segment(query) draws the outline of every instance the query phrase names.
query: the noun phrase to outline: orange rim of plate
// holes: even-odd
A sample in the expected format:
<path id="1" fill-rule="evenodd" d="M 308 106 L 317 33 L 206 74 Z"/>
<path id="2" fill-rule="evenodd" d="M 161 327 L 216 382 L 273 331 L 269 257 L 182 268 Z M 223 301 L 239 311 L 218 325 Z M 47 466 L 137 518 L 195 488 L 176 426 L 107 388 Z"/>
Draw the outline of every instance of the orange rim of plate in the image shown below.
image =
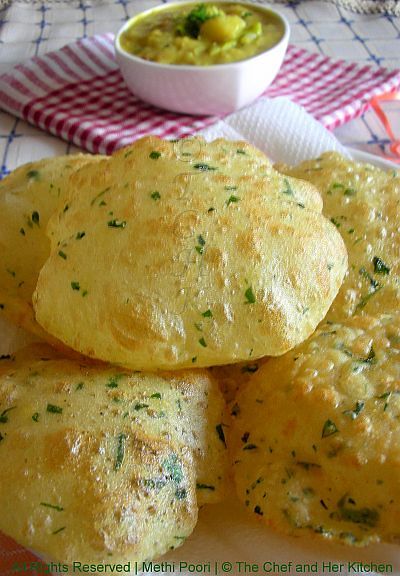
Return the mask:
<path id="1" fill-rule="evenodd" d="M 400 100 L 400 91 L 392 92 L 373 97 L 370 102 L 372 108 L 384 127 L 390 139 L 389 149 L 392 155 L 384 155 L 386 158 L 394 162 L 400 163 L 400 138 L 396 137 L 389 120 L 381 105 L 382 102 Z"/>

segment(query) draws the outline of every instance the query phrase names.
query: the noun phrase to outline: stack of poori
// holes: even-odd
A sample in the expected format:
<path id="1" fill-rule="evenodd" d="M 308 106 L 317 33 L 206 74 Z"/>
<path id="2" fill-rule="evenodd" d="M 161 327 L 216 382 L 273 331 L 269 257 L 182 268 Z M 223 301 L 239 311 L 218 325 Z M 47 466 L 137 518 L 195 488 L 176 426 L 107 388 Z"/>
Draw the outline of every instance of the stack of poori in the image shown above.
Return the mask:
<path id="1" fill-rule="evenodd" d="M 84 156 L 54 158 L 21 167 L 0 183 L 0 314 L 47 341 L 20 351 L 0 362 L 0 529 L 43 556 L 65 562 L 145 561 L 180 545 L 195 527 L 199 506 L 223 499 L 232 468 L 239 497 L 258 518 L 283 531 L 301 530 L 357 544 L 373 540 L 395 540 L 400 508 L 395 505 L 400 451 L 398 430 L 400 322 L 397 315 L 399 262 L 396 215 L 400 194 L 399 177 L 328 155 L 294 169 L 279 165 L 276 170 L 263 154 L 245 142 L 189 140 L 173 141 L 145 138 L 107 158 Z M 218 382 L 231 401 L 228 412 Z"/>

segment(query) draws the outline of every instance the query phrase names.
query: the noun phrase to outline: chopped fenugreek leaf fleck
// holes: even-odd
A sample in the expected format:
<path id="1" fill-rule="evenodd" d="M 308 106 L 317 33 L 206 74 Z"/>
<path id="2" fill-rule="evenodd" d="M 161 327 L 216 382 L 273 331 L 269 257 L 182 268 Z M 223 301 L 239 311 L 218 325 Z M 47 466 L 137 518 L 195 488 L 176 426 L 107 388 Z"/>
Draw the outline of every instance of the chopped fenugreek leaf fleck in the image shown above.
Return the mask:
<path id="1" fill-rule="evenodd" d="M 108 227 L 113 228 L 120 228 L 122 229 L 126 227 L 126 221 L 122 221 L 115 219 L 114 219 L 107 222 Z"/>
<path id="2" fill-rule="evenodd" d="M 254 295 L 252 287 L 250 286 L 245 292 L 246 304 L 254 304 L 256 301 L 255 295 Z"/>
<path id="3" fill-rule="evenodd" d="M 204 253 L 204 247 L 206 243 L 205 239 L 201 236 L 203 235 L 200 235 L 197 237 L 198 245 L 195 246 L 196 251 L 201 255 Z"/>
<path id="4" fill-rule="evenodd" d="M 361 267 L 359 271 L 359 274 L 369 281 L 372 287 L 375 289 L 379 286 L 379 282 L 378 282 L 373 278 L 372 277 L 364 267 Z"/>
<path id="5" fill-rule="evenodd" d="M 162 397 L 160 393 L 155 393 L 151 395 L 150 398 L 161 399 Z"/>
<path id="6" fill-rule="evenodd" d="M 14 406 L 4 410 L 0 415 L 0 423 L 7 423 L 8 421 L 8 415 L 6 414 L 17 407 Z"/>
<path id="7" fill-rule="evenodd" d="M 80 289 L 80 283 L 76 281 L 72 281 L 71 284 L 71 286 L 72 290 L 79 291 Z"/>
<path id="8" fill-rule="evenodd" d="M 35 211 L 33 212 L 32 213 L 31 218 L 33 223 L 39 226 L 39 221 L 40 219 L 39 212 Z"/>
<path id="9" fill-rule="evenodd" d="M 321 437 L 324 438 L 328 437 L 339 432 L 338 428 L 337 427 L 334 422 L 329 419 L 328 418 L 324 424 Z"/>
<path id="10" fill-rule="evenodd" d="M 293 196 L 294 194 L 290 183 L 288 179 L 286 178 L 284 179 L 285 187 L 282 191 L 284 194 Z"/>
<path id="11" fill-rule="evenodd" d="M 238 149 L 237 148 L 236 153 L 239 154 L 245 155 L 246 153 L 244 149 Z"/>
<path id="12" fill-rule="evenodd" d="M 309 470 L 315 468 L 321 468 L 321 465 L 311 462 L 299 461 L 295 463 L 297 464 L 296 465 L 308 471 Z"/>
<path id="13" fill-rule="evenodd" d="M 149 158 L 155 160 L 159 159 L 161 157 L 161 153 L 157 151 L 153 151 L 149 154 Z"/>
<path id="14" fill-rule="evenodd" d="M 64 527 L 66 526 L 62 527 L 58 529 L 51 533 L 54 535 L 55 535 L 65 530 L 66 527 Z"/>
<path id="15" fill-rule="evenodd" d="M 83 238 L 86 234 L 85 232 L 78 232 L 76 235 L 76 240 L 79 240 Z"/>
<path id="16" fill-rule="evenodd" d="M 374 272 L 377 274 L 385 275 L 389 274 L 390 270 L 390 268 L 385 264 L 381 258 L 375 256 L 373 259 L 374 268 Z"/>
<path id="17" fill-rule="evenodd" d="M 196 484 L 196 489 L 202 489 L 206 490 L 215 491 L 215 486 L 211 485 L 210 485 L 199 483 Z"/>
<path id="18" fill-rule="evenodd" d="M 118 437 L 117 442 L 117 453 L 115 462 L 114 466 L 114 470 L 117 471 L 120 469 L 123 463 L 125 455 L 125 447 L 126 435 L 122 433 Z"/>
<path id="19" fill-rule="evenodd" d="M 205 340 L 203 336 L 200 340 L 199 338 L 199 344 L 204 347 L 207 347 L 207 342 L 206 344 Z"/>
<path id="20" fill-rule="evenodd" d="M 175 496 L 178 500 L 182 500 L 186 498 L 187 494 L 187 492 L 185 488 L 178 488 L 175 492 Z"/>
<path id="21" fill-rule="evenodd" d="M 339 519 L 371 527 L 375 527 L 379 520 L 379 513 L 375 509 L 367 508 L 359 508 L 361 509 L 354 508 L 355 501 L 346 494 L 346 495 L 341 498 L 337 504 L 339 512 Z M 347 505 L 350 503 L 351 507 Z"/>
<path id="22" fill-rule="evenodd" d="M 344 410 L 343 414 L 351 417 L 352 420 L 356 419 L 365 406 L 365 402 L 361 401 L 357 401 L 354 409 L 352 410 Z"/>
<path id="23" fill-rule="evenodd" d="M 134 407 L 135 410 L 138 411 L 142 409 L 150 407 L 148 406 L 150 405 L 143 403 L 137 403 Z"/>
<path id="24" fill-rule="evenodd" d="M 181 483 L 184 477 L 181 464 L 176 454 L 172 453 L 163 463 L 163 467 L 164 471 L 168 474 L 170 480 L 171 480 L 177 485 Z"/>
<path id="25" fill-rule="evenodd" d="M 40 416 L 38 412 L 36 412 L 32 415 L 32 419 L 34 422 L 38 422 L 39 420 L 39 416 Z"/>
<path id="26" fill-rule="evenodd" d="M 364 308 L 372 297 L 378 293 L 383 287 L 384 286 L 378 286 L 375 290 L 363 296 L 360 300 L 355 309 L 354 314 L 360 309 Z"/>
<path id="27" fill-rule="evenodd" d="M 47 404 L 46 412 L 60 414 L 63 412 L 63 408 L 52 404 Z"/>
<path id="28" fill-rule="evenodd" d="M 84 385 L 84 382 L 79 382 L 81 383 L 78 383 L 75 390 L 77 391 L 83 389 Z"/>
<path id="29" fill-rule="evenodd" d="M 67 259 L 67 256 L 61 249 L 58 253 L 59 256 L 65 260 Z"/>
<path id="30" fill-rule="evenodd" d="M 204 312 L 200 314 L 202 315 L 202 316 L 206 318 L 212 318 L 213 316 L 212 311 L 209 309 Z"/>
<path id="31" fill-rule="evenodd" d="M 28 178 L 36 180 L 36 181 L 39 180 L 40 172 L 36 170 L 31 170 L 27 172 L 27 176 Z"/>
<path id="32" fill-rule="evenodd" d="M 216 431 L 218 436 L 221 441 L 225 446 L 226 448 L 226 441 L 223 429 L 223 425 L 222 424 L 218 424 L 216 427 Z"/>
<path id="33" fill-rule="evenodd" d="M 115 375 L 110 377 L 107 383 L 106 382 L 106 387 L 110 388 L 114 388 L 118 387 L 118 381 L 122 378 L 122 374 L 117 374 Z"/>
<path id="34" fill-rule="evenodd" d="M 204 163 L 196 163 L 198 164 L 194 164 L 194 168 L 199 170 L 202 171 L 214 171 L 218 169 L 216 168 Z"/>
<path id="35" fill-rule="evenodd" d="M 50 508 L 60 512 L 65 510 L 64 509 L 64 508 L 60 506 L 56 505 L 54 505 L 44 502 L 40 502 L 40 504 L 41 506 Z"/>
<path id="36" fill-rule="evenodd" d="M 96 195 L 92 200 L 90 204 L 92 206 L 94 205 L 96 201 L 100 198 L 106 193 L 112 189 L 109 187 L 107 187 Z M 100 202 L 99 206 L 102 205 Z"/>
<path id="37" fill-rule="evenodd" d="M 150 195 L 153 200 L 159 200 L 161 197 L 160 193 L 157 191 L 155 191 L 150 194 Z"/>
<path id="38" fill-rule="evenodd" d="M 362 362 L 370 364 L 376 364 L 377 360 L 376 358 L 376 354 L 372 345 L 371 346 L 371 347 L 367 357 L 363 359 L 360 359 L 361 361 Z"/>
<path id="39" fill-rule="evenodd" d="M 20 228 L 19 232 L 20 232 L 21 235 L 25 236 L 25 232 L 24 228 Z"/>
<path id="40" fill-rule="evenodd" d="M 234 195 L 231 195 L 228 200 L 227 202 L 227 206 L 228 206 L 232 203 L 238 203 L 240 200 L 240 198 Z"/>

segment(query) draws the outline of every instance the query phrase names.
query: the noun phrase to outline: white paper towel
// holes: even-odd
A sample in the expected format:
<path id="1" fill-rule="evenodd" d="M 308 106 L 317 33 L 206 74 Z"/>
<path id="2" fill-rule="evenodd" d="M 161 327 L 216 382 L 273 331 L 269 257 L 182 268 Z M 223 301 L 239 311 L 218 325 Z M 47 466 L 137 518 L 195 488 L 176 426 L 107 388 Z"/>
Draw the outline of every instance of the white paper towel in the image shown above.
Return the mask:
<path id="1" fill-rule="evenodd" d="M 262 98 L 252 105 L 227 117 L 216 124 L 200 132 L 208 141 L 222 136 L 230 140 L 241 139 L 247 140 L 260 149 L 274 162 L 284 162 L 288 164 L 295 164 L 311 158 L 315 158 L 325 151 L 334 150 L 348 156 L 348 152 L 331 133 L 301 107 L 286 98 L 281 97 L 276 99 Z"/>
<path id="2" fill-rule="evenodd" d="M 322 563 L 333 562 L 344 566 L 337 574 L 341 576 L 352 572 L 348 569 L 347 562 L 380 562 L 393 565 L 393 574 L 400 575 L 400 562 L 398 549 L 388 545 L 374 545 L 362 550 L 352 549 L 318 540 L 310 540 L 306 533 L 302 539 L 288 538 L 272 533 L 246 512 L 237 500 L 230 498 L 227 502 L 217 505 L 206 506 L 200 511 L 198 524 L 193 534 L 183 546 L 161 558 L 159 562 L 174 564 L 174 570 L 155 571 L 148 574 L 173 574 L 185 576 L 195 573 L 204 575 L 217 573 L 222 574 L 222 562 L 232 563 L 232 570 L 224 573 L 236 576 L 245 572 L 239 568 L 238 562 L 256 563 L 259 567 L 259 574 L 264 574 L 263 568 L 264 562 L 311 564 L 319 570 L 311 573 L 322 574 Z M 273 99 L 263 99 L 251 106 L 228 117 L 202 132 L 207 141 L 221 136 L 231 140 L 245 139 L 265 152 L 272 160 L 294 164 L 319 155 L 326 150 L 335 150 L 345 155 L 349 155 L 336 138 L 300 107 L 284 98 Z M 21 343 L 14 328 L 0 324 L 0 354 L 9 353 L 10 347 L 17 348 Z M 194 572 L 180 565 L 181 562 L 196 565 L 203 569 Z M 296 574 L 294 566 L 289 573 Z M 275 569 L 269 574 L 277 574 Z M 268 564 L 264 567 L 269 570 Z"/>

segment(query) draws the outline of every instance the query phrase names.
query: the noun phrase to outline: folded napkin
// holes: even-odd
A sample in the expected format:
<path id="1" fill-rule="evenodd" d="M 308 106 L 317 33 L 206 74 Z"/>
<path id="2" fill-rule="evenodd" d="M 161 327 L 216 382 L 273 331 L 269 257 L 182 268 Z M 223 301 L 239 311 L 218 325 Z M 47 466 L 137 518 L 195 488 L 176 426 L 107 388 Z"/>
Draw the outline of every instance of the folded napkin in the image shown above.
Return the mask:
<path id="1" fill-rule="evenodd" d="M 162 137 L 182 137 L 191 135 L 217 122 L 219 118 L 211 116 L 187 116 L 161 110 L 145 103 L 131 94 L 123 81 L 114 57 L 113 35 L 105 34 L 83 39 L 40 57 L 35 57 L 19 65 L 0 77 L 0 108 L 44 130 L 91 152 L 109 154 L 144 135 L 152 134 Z M 281 71 L 265 95 L 271 98 L 285 96 L 302 106 L 326 127 L 332 129 L 359 115 L 366 110 L 372 97 L 395 90 L 400 84 L 400 71 L 392 71 L 335 60 L 294 46 L 289 46 Z"/>

